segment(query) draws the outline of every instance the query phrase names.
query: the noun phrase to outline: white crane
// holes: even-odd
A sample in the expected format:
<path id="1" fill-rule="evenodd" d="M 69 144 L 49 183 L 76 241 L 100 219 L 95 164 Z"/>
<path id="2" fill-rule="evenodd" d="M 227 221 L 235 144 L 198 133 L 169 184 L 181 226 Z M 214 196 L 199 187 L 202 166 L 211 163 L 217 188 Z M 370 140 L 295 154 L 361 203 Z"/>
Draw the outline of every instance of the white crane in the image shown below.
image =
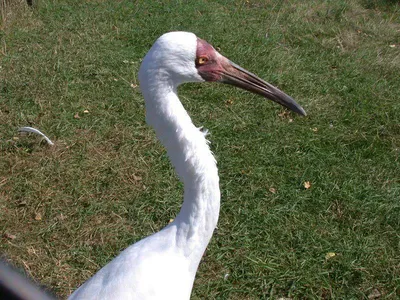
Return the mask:
<path id="1" fill-rule="evenodd" d="M 160 231 L 139 241 L 126 249 L 73 293 L 69 299 L 176 299 L 189 299 L 198 265 L 215 229 L 219 215 L 220 201 L 219 179 L 215 158 L 210 150 L 204 133 L 192 123 L 191 119 L 177 96 L 177 88 L 181 83 L 212 81 L 231 84 L 262 95 L 302 115 L 307 114 L 292 98 L 273 86 L 235 64 L 220 54 L 209 44 L 192 33 L 184 32 L 171 32 L 163 35 L 156 41 L 143 60 L 139 72 L 140 87 L 145 100 L 147 123 L 154 128 L 158 138 L 166 148 L 169 157 L 180 179 L 184 184 L 184 196 L 182 208 L 174 221 Z"/>

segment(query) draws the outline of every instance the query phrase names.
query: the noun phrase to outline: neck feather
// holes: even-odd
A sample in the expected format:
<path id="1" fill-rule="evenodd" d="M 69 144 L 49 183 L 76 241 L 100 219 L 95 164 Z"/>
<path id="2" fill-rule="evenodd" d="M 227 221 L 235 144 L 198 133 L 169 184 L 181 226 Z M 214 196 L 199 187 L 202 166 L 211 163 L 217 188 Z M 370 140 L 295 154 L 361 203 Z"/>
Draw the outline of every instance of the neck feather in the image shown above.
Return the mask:
<path id="1" fill-rule="evenodd" d="M 199 129 L 195 127 L 186 111 L 177 96 L 176 87 L 167 82 L 163 85 L 158 84 L 157 87 L 144 86 L 141 81 L 142 90 L 146 103 L 146 122 L 155 129 L 158 138 L 166 148 L 169 157 L 180 179 L 184 184 L 184 199 L 182 207 L 178 215 L 170 226 L 176 226 L 176 246 L 182 249 L 187 256 L 191 256 L 195 263 L 196 268 L 210 240 L 218 220 L 220 204 L 219 178 L 215 159 L 210 149 L 204 134 Z"/>

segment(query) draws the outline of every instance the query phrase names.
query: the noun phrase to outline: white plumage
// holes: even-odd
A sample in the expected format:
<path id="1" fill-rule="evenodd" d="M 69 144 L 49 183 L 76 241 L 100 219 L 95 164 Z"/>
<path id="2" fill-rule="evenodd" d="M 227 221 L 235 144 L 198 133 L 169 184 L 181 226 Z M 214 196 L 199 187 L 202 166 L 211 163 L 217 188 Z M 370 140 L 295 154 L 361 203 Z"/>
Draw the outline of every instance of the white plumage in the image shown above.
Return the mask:
<path id="1" fill-rule="evenodd" d="M 140 87 L 145 100 L 147 123 L 154 128 L 158 138 L 167 150 L 170 159 L 180 179 L 184 184 L 184 196 L 182 208 L 174 221 L 160 231 L 130 246 L 103 268 L 71 295 L 69 299 L 189 299 L 198 265 L 215 229 L 219 215 L 220 199 L 219 180 L 216 163 L 204 134 L 194 126 L 177 95 L 177 86 L 186 82 L 216 81 L 233 84 L 265 96 L 303 114 L 304 110 L 289 97 L 282 92 L 234 64 L 214 50 L 208 43 L 187 32 L 173 32 L 162 35 L 155 43 L 145 57 L 139 71 Z"/>

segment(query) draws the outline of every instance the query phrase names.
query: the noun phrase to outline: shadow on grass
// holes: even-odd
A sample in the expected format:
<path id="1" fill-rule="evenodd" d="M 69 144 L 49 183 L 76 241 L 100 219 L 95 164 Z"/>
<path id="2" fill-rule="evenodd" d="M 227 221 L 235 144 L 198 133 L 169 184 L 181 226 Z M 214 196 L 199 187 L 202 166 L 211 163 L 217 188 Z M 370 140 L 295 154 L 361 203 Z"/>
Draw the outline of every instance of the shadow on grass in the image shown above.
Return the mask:
<path id="1" fill-rule="evenodd" d="M 369 9 L 392 9 L 395 7 L 400 8 L 399 1 L 397 0 L 362 0 L 361 3 L 364 8 Z"/>

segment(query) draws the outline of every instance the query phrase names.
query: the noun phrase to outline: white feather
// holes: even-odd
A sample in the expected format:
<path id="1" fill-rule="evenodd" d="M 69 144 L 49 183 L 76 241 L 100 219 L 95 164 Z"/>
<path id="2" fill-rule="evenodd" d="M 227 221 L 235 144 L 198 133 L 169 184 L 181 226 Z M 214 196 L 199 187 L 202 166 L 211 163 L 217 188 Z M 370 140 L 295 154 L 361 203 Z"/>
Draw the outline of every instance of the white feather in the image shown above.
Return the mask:
<path id="1" fill-rule="evenodd" d="M 53 146 L 54 144 L 46 135 L 37 129 L 36 129 L 32 127 L 22 127 L 18 129 L 19 132 L 23 132 L 34 133 L 39 135 L 43 137 L 49 145 Z"/>

